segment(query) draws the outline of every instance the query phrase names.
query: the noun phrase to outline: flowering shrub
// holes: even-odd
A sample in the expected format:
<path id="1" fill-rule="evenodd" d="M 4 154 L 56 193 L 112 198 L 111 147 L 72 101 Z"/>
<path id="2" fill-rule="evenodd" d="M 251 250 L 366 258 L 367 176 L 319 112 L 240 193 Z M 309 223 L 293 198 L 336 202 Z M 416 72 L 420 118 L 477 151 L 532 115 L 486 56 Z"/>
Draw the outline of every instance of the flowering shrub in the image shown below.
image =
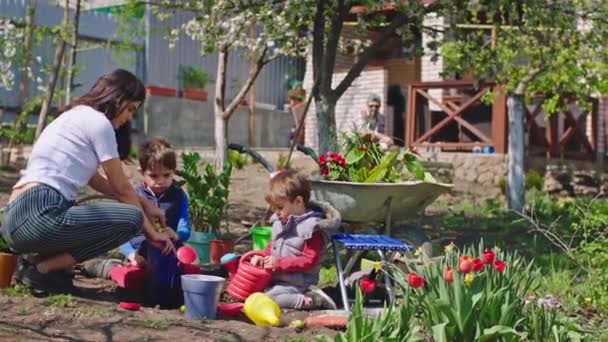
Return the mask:
<path id="1" fill-rule="evenodd" d="M 433 180 L 430 174 L 426 173 L 415 150 L 408 150 L 400 157 L 400 153 L 396 151 L 388 152 L 383 151 L 378 143 L 373 141 L 365 136 L 356 132 L 351 135 L 343 135 L 342 154 L 335 152 L 329 152 L 320 156 L 318 161 L 321 176 L 328 180 L 366 183 L 381 182 L 387 182 L 391 183 L 403 181 L 405 175 L 409 173 L 412 178 L 419 180 Z"/>

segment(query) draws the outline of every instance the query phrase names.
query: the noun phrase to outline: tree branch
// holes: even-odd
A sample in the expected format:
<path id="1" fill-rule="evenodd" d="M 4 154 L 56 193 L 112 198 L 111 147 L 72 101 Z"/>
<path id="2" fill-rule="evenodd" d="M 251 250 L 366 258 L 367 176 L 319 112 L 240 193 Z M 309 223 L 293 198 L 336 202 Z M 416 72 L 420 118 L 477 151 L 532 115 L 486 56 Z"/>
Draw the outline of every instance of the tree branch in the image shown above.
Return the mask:
<path id="1" fill-rule="evenodd" d="M 231 102 L 226 109 L 223 114 L 224 119 L 228 120 L 235 111 L 237 107 L 245 96 L 251 87 L 254 83 L 262 69 L 265 65 L 276 58 L 276 56 L 271 58 L 265 59 L 268 49 L 269 48 L 264 48 L 257 60 L 254 69 L 250 71 L 249 77 L 243 86 Z"/>
<path id="2" fill-rule="evenodd" d="M 345 78 L 343 79 L 335 90 L 334 94 L 337 98 L 341 97 L 367 64 L 371 58 L 383 44 L 387 42 L 391 35 L 395 33 L 396 29 L 404 25 L 407 21 L 408 17 L 402 14 L 394 18 L 391 23 L 370 46 L 367 47 L 359 57 L 356 63 L 351 68 Z"/>
<path id="3" fill-rule="evenodd" d="M 542 67 L 537 67 L 529 70 L 527 74 L 519 81 L 517 86 L 513 93 L 516 95 L 525 95 L 525 92 L 529 83 L 530 82 L 540 73 L 545 69 L 545 67 L 541 68 Z"/>

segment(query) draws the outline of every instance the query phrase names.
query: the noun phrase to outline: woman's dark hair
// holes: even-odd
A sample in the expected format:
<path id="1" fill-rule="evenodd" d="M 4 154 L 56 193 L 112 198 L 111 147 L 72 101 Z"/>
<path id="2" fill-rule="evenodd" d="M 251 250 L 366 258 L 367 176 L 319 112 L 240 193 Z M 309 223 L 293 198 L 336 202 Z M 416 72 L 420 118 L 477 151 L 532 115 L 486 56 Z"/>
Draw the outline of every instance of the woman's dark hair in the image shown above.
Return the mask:
<path id="1" fill-rule="evenodd" d="M 135 75 L 128 71 L 123 69 L 117 69 L 111 73 L 101 76 L 89 91 L 66 107 L 62 109 L 60 114 L 78 105 L 85 105 L 105 114 L 109 120 L 115 119 L 126 102 L 144 102 L 146 95 L 144 85 Z"/>
<path id="2" fill-rule="evenodd" d="M 129 102 L 144 102 L 146 95 L 144 85 L 135 75 L 128 71 L 123 69 L 116 69 L 116 70 L 99 78 L 90 90 L 66 107 L 61 110 L 60 114 L 69 110 L 79 105 L 85 105 L 105 114 L 109 120 L 115 119 L 125 104 Z M 116 130 L 116 135 L 120 158 L 127 159 L 131 148 L 131 124 L 129 122 Z"/>

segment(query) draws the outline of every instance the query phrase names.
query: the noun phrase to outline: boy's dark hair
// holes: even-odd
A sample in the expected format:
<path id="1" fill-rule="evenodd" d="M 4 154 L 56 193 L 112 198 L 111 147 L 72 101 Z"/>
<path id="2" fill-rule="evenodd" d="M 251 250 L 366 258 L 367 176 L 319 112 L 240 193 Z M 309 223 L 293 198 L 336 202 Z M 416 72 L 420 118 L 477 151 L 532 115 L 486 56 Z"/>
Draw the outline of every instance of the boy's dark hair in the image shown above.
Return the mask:
<path id="1" fill-rule="evenodd" d="M 149 170 L 161 166 L 170 170 L 175 170 L 177 167 L 177 161 L 176 154 L 171 145 L 166 139 L 160 138 L 154 138 L 141 144 L 139 152 L 139 161 L 142 171 Z"/>
<path id="2" fill-rule="evenodd" d="M 296 197 L 301 196 L 305 205 L 308 205 L 311 191 L 311 184 L 308 178 L 304 175 L 292 169 L 288 169 L 280 172 L 273 177 L 270 181 L 269 191 L 265 198 L 270 205 L 275 205 L 277 202 L 287 200 L 292 201 L 296 199 Z"/>

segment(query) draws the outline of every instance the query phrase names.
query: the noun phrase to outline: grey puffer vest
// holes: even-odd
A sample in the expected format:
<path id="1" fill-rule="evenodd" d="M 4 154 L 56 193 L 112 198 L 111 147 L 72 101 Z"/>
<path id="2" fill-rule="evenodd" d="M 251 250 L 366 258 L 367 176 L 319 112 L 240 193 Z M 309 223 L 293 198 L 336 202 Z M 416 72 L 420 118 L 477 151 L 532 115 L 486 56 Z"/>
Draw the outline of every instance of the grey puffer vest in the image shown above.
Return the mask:
<path id="1" fill-rule="evenodd" d="M 340 215 L 337 210 L 332 207 L 328 204 L 323 202 L 309 202 L 309 211 L 299 217 L 291 216 L 284 226 L 275 214 L 270 220 L 272 224 L 272 244 L 270 252 L 272 256 L 279 258 L 284 257 L 292 257 L 299 256 L 304 247 L 305 241 L 311 238 L 313 234 L 318 231 L 323 232 L 325 245 L 331 236 L 339 227 L 341 220 Z M 318 282 L 318 277 L 320 266 L 320 259 L 316 265 L 306 272 L 274 272 L 272 278 L 272 284 L 280 283 L 297 287 L 303 291 L 307 289 L 310 285 L 316 285 Z"/>

